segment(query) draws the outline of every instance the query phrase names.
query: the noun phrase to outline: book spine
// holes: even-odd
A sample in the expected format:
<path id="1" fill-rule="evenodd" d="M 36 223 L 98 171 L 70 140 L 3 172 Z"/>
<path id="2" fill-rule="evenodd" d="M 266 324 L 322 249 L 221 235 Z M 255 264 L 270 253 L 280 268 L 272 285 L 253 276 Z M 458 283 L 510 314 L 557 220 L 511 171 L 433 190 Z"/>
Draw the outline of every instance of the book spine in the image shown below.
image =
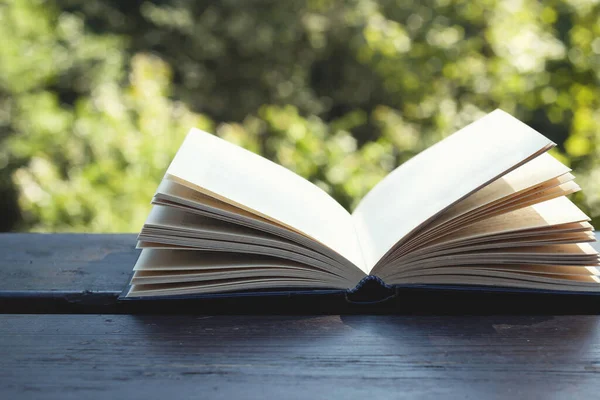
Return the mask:
<path id="1" fill-rule="evenodd" d="M 397 288 L 386 284 L 381 278 L 373 275 L 368 275 L 359 282 L 355 288 L 346 291 L 345 298 L 348 303 L 357 304 L 373 304 L 385 302 L 397 296 Z"/>

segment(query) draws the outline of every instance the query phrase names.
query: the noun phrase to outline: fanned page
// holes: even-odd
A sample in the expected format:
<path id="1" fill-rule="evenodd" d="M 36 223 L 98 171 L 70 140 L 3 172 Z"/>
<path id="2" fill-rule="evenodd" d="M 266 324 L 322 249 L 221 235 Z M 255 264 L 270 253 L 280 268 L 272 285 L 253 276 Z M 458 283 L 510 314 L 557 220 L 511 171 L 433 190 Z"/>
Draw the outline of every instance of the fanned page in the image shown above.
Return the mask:
<path id="1" fill-rule="evenodd" d="M 235 291 L 287 288 L 302 289 L 346 289 L 354 287 L 366 274 L 357 234 L 350 214 L 321 189 L 290 171 L 259 156 L 207 133 L 193 129 L 187 136 L 168 169 L 152 200 L 154 206 L 138 238 L 138 247 L 142 248 L 142 253 L 136 264 L 128 297 L 183 295 Z"/>
<path id="2" fill-rule="evenodd" d="M 383 262 L 385 255 L 418 228 L 455 203 L 504 174 L 546 151 L 554 145 L 550 140 L 503 111 L 496 110 L 419 154 L 399 167 L 373 188 L 358 205 L 353 214 L 367 267 L 370 271 L 379 262 Z"/>
<path id="3" fill-rule="evenodd" d="M 364 263 L 351 216 L 347 211 L 325 192 L 313 184 L 281 166 L 207 133 L 197 130 L 191 130 L 167 171 L 167 177 L 182 185 L 281 225 L 323 244 L 341 255 L 349 261 L 349 269 L 352 264 L 364 270 Z"/>
<path id="4" fill-rule="evenodd" d="M 370 272 L 392 285 L 422 285 L 497 286 L 508 288 L 600 293 L 600 275 L 598 253 L 589 243 L 596 239 L 588 217 L 566 197 L 580 189 L 569 169 L 548 154 L 541 154 L 503 175 L 449 206 L 419 225 L 391 246 Z"/>

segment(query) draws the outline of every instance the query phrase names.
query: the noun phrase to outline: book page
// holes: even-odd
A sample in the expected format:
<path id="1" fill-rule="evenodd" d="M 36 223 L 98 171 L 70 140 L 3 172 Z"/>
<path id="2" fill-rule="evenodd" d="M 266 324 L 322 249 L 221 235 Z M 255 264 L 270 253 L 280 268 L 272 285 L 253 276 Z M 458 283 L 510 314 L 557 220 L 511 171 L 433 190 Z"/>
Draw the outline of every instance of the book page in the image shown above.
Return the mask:
<path id="1" fill-rule="evenodd" d="M 262 278 L 266 277 L 281 278 L 303 278 L 318 279 L 323 282 L 329 282 L 335 287 L 342 285 L 350 288 L 352 283 L 345 278 L 321 269 L 279 258 L 266 256 L 220 252 L 200 252 L 184 250 L 166 250 L 144 249 L 141 254 L 134 268 L 135 273 L 132 281 L 133 285 L 144 284 L 197 282 L 222 279 L 249 278 Z"/>
<path id="2" fill-rule="evenodd" d="M 570 180 L 574 179 L 573 175 L 568 174 L 571 169 L 564 165 L 549 154 L 542 154 L 474 193 L 462 201 L 456 204 L 446 211 L 442 217 L 435 220 L 435 224 L 439 224 L 470 212 L 478 208 L 525 191 L 540 187 L 546 183 L 551 183 L 553 178 L 554 179 L 564 176 Z"/>
<path id="3" fill-rule="evenodd" d="M 267 233 L 297 244 L 314 254 L 318 253 L 319 258 L 325 257 L 326 261 L 337 269 L 341 269 L 348 278 L 352 277 L 358 281 L 366 275 L 364 271 L 359 268 L 335 251 L 299 232 L 236 207 L 208 196 L 168 179 L 163 179 L 153 198 L 152 203 L 156 205 L 161 205 L 196 215 L 217 219 L 221 221 Z"/>
<path id="4" fill-rule="evenodd" d="M 364 273 L 356 268 L 349 270 L 347 265 L 330 258 L 326 255 L 285 238 L 267 232 L 263 230 L 251 228 L 236 223 L 232 223 L 169 206 L 155 205 L 152 209 L 138 237 L 138 241 L 149 241 L 166 244 L 171 243 L 178 245 L 184 244 L 197 247 L 227 250 L 229 254 L 243 252 L 244 249 L 255 252 L 261 246 L 263 253 L 283 256 L 287 254 L 297 258 L 300 255 L 313 259 L 314 265 L 332 273 L 342 275 L 347 279 L 357 282 L 364 277 Z"/>
<path id="5" fill-rule="evenodd" d="M 463 268 L 458 268 L 434 275 L 419 275 L 403 277 L 395 280 L 395 284 L 456 285 L 473 285 L 496 286 L 507 288 L 540 289 L 545 290 L 570 291 L 600 293 L 600 278 L 592 273 L 588 275 L 566 275 L 558 277 L 551 274 L 546 275 L 542 274 L 513 273 L 505 271 L 498 271 L 481 269 L 471 270 Z"/>
<path id="6" fill-rule="evenodd" d="M 369 270 L 398 242 L 439 213 L 495 179 L 551 148 L 554 144 L 542 135 L 503 111 L 496 110 L 419 154 L 396 169 L 369 192 L 354 211 L 353 216 L 362 247 L 364 258 Z"/>
<path id="7" fill-rule="evenodd" d="M 502 233 L 515 232 L 527 230 L 539 230 L 572 223 L 589 221 L 589 217 L 567 198 L 563 196 L 504 214 L 480 221 L 458 230 L 448 237 L 438 239 L 439 243 L 448 240 L 454 241 L 481 236 L 497 235 Z"/>
<path id="8" fill-rule="evenodd" d="M 401 247 L 394 250 L 395 254 L 411 252 L 415 247 L 421 247 L 444 234 L 471 223 L 519 208 L 524 207 L 561 196 L 570 194 L 581 189 L 573 182 L 574 176 L 568 173 L 569 169 L 558 161 L 548 154 L 543 154 L 517 168 L 458 202 L 433 219 L 429 224 L 422 226 L 418 233 L 411 236 L 410 240 L 404 241 Z"/>
<path id="9" fill-rule="evenodd" d="M 364 271 L 364 263 L 351 215 L 331 197 L 318 187 L 287 169 L 266 159 L 205 132 L 192 128 L 167 171 L 167 177 L 183 185 L 303 233 L 330 248 Z"/>

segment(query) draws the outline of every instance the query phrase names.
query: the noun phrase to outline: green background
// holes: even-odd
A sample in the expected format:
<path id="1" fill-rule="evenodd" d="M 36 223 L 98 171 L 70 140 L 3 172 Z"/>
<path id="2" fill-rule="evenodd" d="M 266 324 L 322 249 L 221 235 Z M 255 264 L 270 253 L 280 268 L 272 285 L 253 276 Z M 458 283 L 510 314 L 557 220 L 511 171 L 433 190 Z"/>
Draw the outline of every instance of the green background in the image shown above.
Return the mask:
<path id="1" fill-rule="evenodd" d="M 571 198 L 599 224 L 600 215 L 600 1 L 592 0 L 377 1 L 373 0 L 247 1 L 168 1 L 0 0 L 0 230 L 117 232 L 139 230 L 149 210 L 151 197 L 186 132 L 193 126 L 207 130 L 278 162 L 316 183 L 349 209 L 377 182 L 391 170 L 425 148 L 497 107 L 503 108 L 559 144 L 552 154 L 573 168 L 583 191 Z"/>

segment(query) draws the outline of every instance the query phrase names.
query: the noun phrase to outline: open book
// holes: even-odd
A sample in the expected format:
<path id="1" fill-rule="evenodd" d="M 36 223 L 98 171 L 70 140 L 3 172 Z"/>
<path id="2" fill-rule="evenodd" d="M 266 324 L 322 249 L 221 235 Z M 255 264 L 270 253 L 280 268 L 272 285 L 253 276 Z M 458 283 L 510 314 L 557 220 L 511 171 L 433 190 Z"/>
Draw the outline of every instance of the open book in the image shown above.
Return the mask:
<path id="1" fill-rule="evenodd" d="M 546 152 L 555 145 L 550 140 L 503 111 L 496 110 L 431 147 L 397 168 L 372 189 L 351 214 L 318 187 L 283 167 L 207 133 L 192 129 L 173 160 L 152 201 L 153 208 L 139 235 L 138 246 L 142 251 L 136 265 L 127 297 L 190 295 L 241 291 L 342 289 L 351 290 L 366 279 L 375 279 L 390 286 L 425 285 L 433 288 L 450 285 L 497 287 L 559 291 L 600 292 L 599 255 L 589 243 L 595 240 L 589 218 L 565 196 L 580 190 L 569 169 Z"/>

